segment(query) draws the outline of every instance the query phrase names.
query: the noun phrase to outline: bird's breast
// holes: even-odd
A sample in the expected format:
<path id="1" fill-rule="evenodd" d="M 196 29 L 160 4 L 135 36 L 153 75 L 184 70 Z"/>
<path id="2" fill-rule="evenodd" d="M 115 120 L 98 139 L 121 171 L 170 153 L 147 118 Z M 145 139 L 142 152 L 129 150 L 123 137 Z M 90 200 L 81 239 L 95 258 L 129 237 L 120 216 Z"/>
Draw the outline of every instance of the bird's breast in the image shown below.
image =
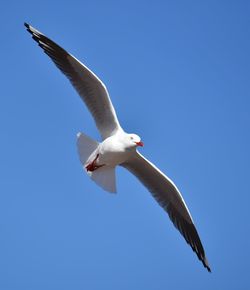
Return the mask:
<path id="1" fill-rule="evenodd" d="M 103 142 L 99 149 L 99 153 L 98 164 L 103 164 L 111 166 L 115 166 L 120 164 L 124 162 L 128 159 L 131 154 L 131 152 L 127 150 L 118 142 Z"/>

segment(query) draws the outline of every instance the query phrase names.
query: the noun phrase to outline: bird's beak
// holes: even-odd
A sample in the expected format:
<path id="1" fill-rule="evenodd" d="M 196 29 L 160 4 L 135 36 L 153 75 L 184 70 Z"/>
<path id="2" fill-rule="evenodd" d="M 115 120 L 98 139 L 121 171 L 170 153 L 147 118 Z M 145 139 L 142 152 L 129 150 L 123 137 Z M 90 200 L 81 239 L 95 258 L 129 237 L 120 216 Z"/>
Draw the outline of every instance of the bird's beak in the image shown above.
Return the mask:
<path id="1" fill-rule="evenodd" d="M 141 141 L 139 142 L 135 142 L 137 146 L 139 146 L 143 147 L 144 145 L 145 144 Z"/>

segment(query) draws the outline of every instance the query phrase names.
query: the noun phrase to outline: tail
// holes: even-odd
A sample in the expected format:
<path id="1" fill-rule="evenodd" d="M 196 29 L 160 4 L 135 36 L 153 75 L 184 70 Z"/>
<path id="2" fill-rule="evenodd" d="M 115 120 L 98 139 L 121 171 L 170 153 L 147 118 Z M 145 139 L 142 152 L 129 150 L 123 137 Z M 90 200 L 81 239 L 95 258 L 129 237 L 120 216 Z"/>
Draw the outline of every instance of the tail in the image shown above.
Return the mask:
<path id="1" fill-rule="evenodd" d="M 92 172 L 87 172 L 88 174 L 94 182 L 105 190 L 111 193 L 116 193 L 116 187 L 115 168 L 113 167 L 107 166 L 103 166 Z"/>
<path id="2" fill-rule="evenodd" d="M 90 156 L 97 148 L 99 144 L 99 143 L 94 140 L 93 140 L 84 134 L 80 132 L 77 135 L 77 144 L 78 152 L 82 165 L 85 165 L 86 161 L 88 160 Z"/>
<path id="3" fill-rule="evenodd" d="M 101 167 L 96 170 L 92 172 L 86 170 L 85 165 L 86 167 L 86 163 L 97 148 L 99 145 L 99 143 L 93 140 L 81 132 L 77 134 L 77 143 L 78 153 L 84 170 L 91 178 L 94 182 L 108 192 L 115 193 L 116 191 L 115 167 L 105 166 Z M 95 156 L 93 156 L 94 160 Z"/>

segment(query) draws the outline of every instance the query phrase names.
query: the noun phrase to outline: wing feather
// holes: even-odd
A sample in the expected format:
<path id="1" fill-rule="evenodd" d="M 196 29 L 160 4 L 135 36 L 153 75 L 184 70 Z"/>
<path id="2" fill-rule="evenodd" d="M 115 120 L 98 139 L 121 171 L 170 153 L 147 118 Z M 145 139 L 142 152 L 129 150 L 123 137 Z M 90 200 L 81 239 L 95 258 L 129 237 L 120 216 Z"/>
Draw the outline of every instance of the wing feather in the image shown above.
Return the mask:
<path id="1" fill-rule="evenodd" d="M 181 194 L 173 182 L 166 176 L 155 166 L 145 158 L 138 152 L 136 152 L 135 156 L 134 156 L 126 162 L 121 165 L 127 169 L 137 177 L 149 190 L 158 203 L 161 205 L 168 214 L 175 227 L 177 228 L 191 247 L 198 257 L 202 262 L 205 268 L 210 272 L 211 270 L 207 261 L 203 247 L 197 231 L 194 224 L 190 213 Z"/>
<path id="2" fill-rule="evenodd" d="M 123 130 L 121 128 L 107 90 L 105 86 L 101 80 L 89 69 L 79 61 L 76 58 L 40 32 L 25 22 L 25 25 L 28 32 L 31 33 L 32 37 L 61 71 L 66 76 L 77 91 L 87 106 L 95 121 L 97 127 L 103 139 L 104 139 L 114 134 L 119 130 Z"/>

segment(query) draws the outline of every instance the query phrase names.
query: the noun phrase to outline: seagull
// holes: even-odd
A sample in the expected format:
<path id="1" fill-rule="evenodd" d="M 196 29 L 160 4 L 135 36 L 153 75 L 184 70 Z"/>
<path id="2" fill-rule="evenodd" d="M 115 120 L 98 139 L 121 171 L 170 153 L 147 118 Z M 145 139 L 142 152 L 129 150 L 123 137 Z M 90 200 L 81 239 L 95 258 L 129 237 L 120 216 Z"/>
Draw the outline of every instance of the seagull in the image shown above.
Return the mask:
<path id="1" fill-rule="evenodd" d="M 80 159 L 84 170 L 94 182 L 108 192 L 116 192 L 116 188 L 115 169 L 117 165 L 124 167 L 138 178 L 144 186 L 148 189 L 159 204 L 168 214 L 174 225 L 179 231 L 208 271 L 211 271 L 206 255 L 191 215 L 185 202 L 180 192 L 174 183 L 152 163 L 139 153 L 137 148 L 144 145 L 139 136 L 135 134 L 128 134 L 122 129 L 113 106 L 107 89 L 103 82 L 88 68 L 73 56 L 57 44 L 29 24 L 24 23 L 25 27 L 32 37 L 50 58 L 63 74 L 67 77 L 82 99 L 91 113 L 102 138 L 102 142 L 98 142 L 92 139 L 81 132 L 77 134 L 77 146 Z"/>

